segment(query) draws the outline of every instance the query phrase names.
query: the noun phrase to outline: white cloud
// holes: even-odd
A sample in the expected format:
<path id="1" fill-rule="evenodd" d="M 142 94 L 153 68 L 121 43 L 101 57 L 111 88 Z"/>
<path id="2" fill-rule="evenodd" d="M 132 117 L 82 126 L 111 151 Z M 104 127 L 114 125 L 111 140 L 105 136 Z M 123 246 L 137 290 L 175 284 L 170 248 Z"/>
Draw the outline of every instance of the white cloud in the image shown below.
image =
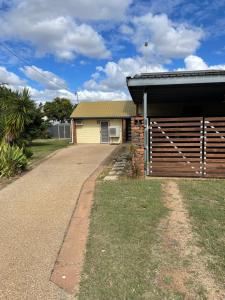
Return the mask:
<path id="1" fill-rule="evenodd" d="M 99 91 L 101 90 L 96 91 L 84 89 L 85 90 L 80 90 L 78 93 L 78 97 L 79 101 L 95 101 L 114 100 L 128 100 L 130 99 L 130 95 L 128 95 L 128 93 L 120 91 L 111 91 L 113 92 Z"/>
<path id="2" fill-rule="evenodd" d="M 225 64 L 214 65 L 210 65 L 210 67 L 201 57 L 194 55 L 190 55 L 184 59 L 185 68 L 181 69 L 181 68 L 177 70 L 205 70 L 209 69 L 214 70 L 212 69 L 219 70 L 225 70 Z"/>
<path id="3" fill-rule="evenodd" d="M 126 77 L 134 75 L 138 73 L 152 72 L 156 72 L 167 71 L 162 65 L 158 64 L 152 64 L 148 63 L 145 59 L 140 57 L 132 58 L 129 57 L 127 58 L 120 59 L 117 63 L 112 61 L 108 62 L 104 67 L 97 67 L 97 72 L 92 75 L 92 78 L 84 83 L 84 87 L 89 89 L 107 91 L 122 90 L 126 89 Z"/>
<path id="4" fill-rule="evenodd" d="M 4 66 L 0 66 L 0 82 L 7 83 L 7 87 L 11 88 L 12 90 L 16 90 L 20 91 L 25 87 L 29 89 L 32 99 L 39 102 L 51 101 L 56 97 L 65 97 L 69 99 L 74 102 L 76 101 L 76 96 L 71 92 L 65 88 L 65 89 L 59 87 L 56 89 L 54 83 L 66 85 L 65 81 L 54 74 L 48 71 L 44 71 L 34 66 L 33 67 L 39 70 L 43 74 L 47 77 L 46 80 L 37 73 L 32 69 L 28 66 L 24 67 L 24 72 L 30 78 L 39 82 L 43 84 L 44 88 L 39 90 L 28 85 L 26 81 L 22 79 L 16 74 L 7 70 Z M 49 83 L 47 78 L 49 78 Z"/>
<path id="5" fill-rule="evenodd" d="M 25 81 L 19 78 L 15 73 L 8 71 L 5 67 L 1 66 L 0 67 L 0 81 L 1 83 L 5 83 L 9 85 L 18 86 L 23 85 L 21 84 L 25 84 Z"/>
<path id="6" fill-rule="evenodd" d="M 32 15 L 30 15 L 25 18 L 19 14 L 9 14 L 5 14 L 5 18 L 0 21 L 1 28 L 0 35 L 4 40 L 13 39 L 25 41 L 31 43 L 37 50 L 37 54 L 42 55 L 50 53 L 61 59 L 69 60 L 73 58 L 78 54 L 96 58 L 106 58 L 110 56 L 110 52 L 106 49 L 103 38 L 90 26 L 86 24 L 78 25 L 72 18 L 61 16 L 60 17 L 43 19 L 35 22 L 32 17 Z"/>
<path id="7" fill-rule="evenodd" d="M 76 102 L 76 96 L 72 93 L 68 91 L 63 89 L 55 90 L 51 90 L 47 89 L 39 90 L 28 86 L 27 88 L 29 89 L 31 96 L 32 99 L 38 102 L 42 102 L 51 101 L 55 98 L 58 97 L 63 97 L 69 99 L 74 103 Z"/>
<path id="8" fill-rule="evenodd" d="M 118 100 L 128 100 L 130 99 L 130 95 L 128 95 L 128 92 L 114 91 L 110 92 L 100 91 L 96 91 L 85 89 L 78 91 L 78 100 L 81 101 L 97 101 Z M 48 101 L 52 101 L 55 97 L 64 97 L 69 99 L 73 102 L 71 103 L 76 103 L 77 101 L 77 96 L 73 94 L 66 90 L 50 90 L 46 89 L 42 90 L 38 90 L 30 87 L 28 87 L 30 91 L 31 96 L 35 101 L 44 103 L 44 102 Z"/>
<path id="9" fill-rule="evenodd" d="M 110 51 L 106 48 L 104 38 L 87 22 L 92 21 L 115 21 L 122 20 L 132 0 L 94 0 L 68 0 L 64 1 L 60 0 L 50 0 L 46 1 L 40 0 L 9 0 L 1 2 L 7 4 L 8 9 L 4 11 L 0 12 L 0 38 L 5 41 L 12 40 L 25 42 L 34 47 L 37 55 L 52 54 L 58 58 L 64 60 L 70 60 L 79 55 L 95 58 L 105 59 L 110 57 Z"/>
<path id="10" fill-rule="evenodd" d="M 36 81 L 41 84 L 42 84 L 44 88 L 51 90 L 58 90 L 61 88 L 67 88 L 67 84 L 66 84 L 65 80 L 64 80 L 55 74 L 49 71 L 46 71 L 33 65 L 34 66 L 25 66 L 22 68 L 21 69 L 28 78 L 32 80 Z"/>
<path id="11" fill-rule="evenodd" d="M 193 54 L 200 45 L 201 40 L 203 39 L 204 35 L 203 31 L 199 28 L 195 28 L 191 27 L 186 24 L 182 23 L 174 23 L 168 18 L 166 14 L 162 14 L 154 15 L 151 13 L 138 17 L 134 17 L 131 22 L 130 25 L 134 32 L 130 37 L 139 52 L 143 54 L 147 58 L 145 59 L 155 60 L 157 57 L 159 61 L 165 60 L 162 62 L 175 58 L 183 58 L 191 54 Z M 148 42 L 148 47 L 143 46 L 145 42 Z M 127 33 L 129 34 L 128 28 L 125 28 Z"/>
<path id="12" fill-rule="evenodd" d="M 131 27 L 125 24 L 122 24 L 119 29 L 120 29 L 120 32 L 125 35 L 133 35 L 134 33 L 134 29 Z"/>
<path id="13" fill-rule="evenodd" d="M 81 95 L 81 99 L 90 100 L 103 100 L 126 99 L 130 99 L 126 84 L 126 77 L 134 75 L 138 73 L 147 72 L 156 72 L 167 71 L 162 65 L 158 64 L 150 64 L 146 62 L 144 58 L 139 57 L 133 58 L 129 57 L 121 59 L 117 62 L 110 61 L 103 67 L 100 66 L 96 68 L 96 72 L 92 74 L 91 79 L 84 83 L 84 90 L 79 91 L 79 95 Z"/>
<path id="14" fill-rule="evenodd" d="M 191 55 L 189 56 L 184 59 L 185 67 L 186 70 L 204 70 L 208 69 L 208 66 L 201 57 L 193 55 Z"/>
<path id="15" fill-rule="evenodd" d="M 81 20 L 119 20 L 123 18 L 129 5 L 131 4 L 132 0 L 106 0 L 68 0 L 64 1 L 60 0 L 50 0 L 46 1 L 40 0 L 11 0 L 15 9 L 14 8 L 15 14 L 21 14 L 23 18 L 31 15 L 35 22 L 38 20 L 45 18 L 62 16 L 66 15 Z"/>

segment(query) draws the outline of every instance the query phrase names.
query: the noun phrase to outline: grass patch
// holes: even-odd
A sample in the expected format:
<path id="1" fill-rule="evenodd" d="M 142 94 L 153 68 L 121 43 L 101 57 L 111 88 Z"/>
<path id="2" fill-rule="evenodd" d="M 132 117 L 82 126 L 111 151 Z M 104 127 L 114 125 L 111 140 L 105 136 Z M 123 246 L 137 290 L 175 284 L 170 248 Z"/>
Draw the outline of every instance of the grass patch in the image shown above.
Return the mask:
<path id="1" fill-rule="evenodd" d="M 151 248 L 158 242 L 156 229 L 161 218 L 166 215 L 167 209 L 163 206 L 161 184 L 159 181 L 125 180 L 114 182 L 101 182 L 97 185 L 91 221 L 89 238 L 87 246 L 86 258 L 78 298 L 87 300 L 124 299 L 162 299 L 156 295 L 157 293 L 154 283 L 155 273 L 158 267 L 159 262 L 152 255 Z"/>
<path id="2" fill-rule="evenodd" d="M 42 159 L 51 153 L 57 150 L 68 146 L 69 145 L 69 141 L 68 139 L 64 140 L 48 139 L 39 139 L 33 141 L 31 146 L 30 149 L 32 150 L 33 154 L 33 155 L 31 158 L 31 163 L 33 163 L 41 159 Z"/>
<path id="3" fill-rule="evenodd" d="M 225 180 L 189 181 L 191 180 L 185 181 L 185 180 L 178 183 L 183 194 L 185 202 L 192 220 L 193 228 L 197 233 L 198 235 L 200 246 L 209 254 L 208 265 L 210 269 L 222 283 L 224 283 L 225 271 L 225 234 L 224 236 L 225 228 Z"/>

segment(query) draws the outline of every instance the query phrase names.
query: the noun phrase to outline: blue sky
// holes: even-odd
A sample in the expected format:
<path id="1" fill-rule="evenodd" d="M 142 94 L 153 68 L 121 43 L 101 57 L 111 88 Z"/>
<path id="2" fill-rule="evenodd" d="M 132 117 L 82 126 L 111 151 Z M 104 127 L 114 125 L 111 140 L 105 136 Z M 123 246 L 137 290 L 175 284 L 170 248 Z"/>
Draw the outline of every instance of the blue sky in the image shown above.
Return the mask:
<path id="1" fill-rule="evenodd" d="M 67 97 L 73 101 L 77 100 L 73 92 L 78 91 L 79 100 L 105 100 L 130 99 L 125 80 L 126 76 L 144 72 L 152 72 L 176 70 L 225 69 L 225 0 L 207 1 L 170 0 L 166 1 L 160 0 L 85 0 L 0 0 L 0 82 L 6 82 L 11 88 L 19 90 L 25 86 L 29 88 L 33 99 L 39 102 L 50 101 L 56 96 Z M 148 42 L 148 47 L 144 46 L 144 42 Z"/>

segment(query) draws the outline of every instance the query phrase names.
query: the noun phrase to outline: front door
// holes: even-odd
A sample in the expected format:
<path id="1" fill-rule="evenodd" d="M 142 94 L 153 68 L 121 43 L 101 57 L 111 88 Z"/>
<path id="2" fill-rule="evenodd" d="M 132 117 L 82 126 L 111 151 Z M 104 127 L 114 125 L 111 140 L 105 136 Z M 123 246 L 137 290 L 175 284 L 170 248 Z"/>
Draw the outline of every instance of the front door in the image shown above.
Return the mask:
<path id="1" fill-rule="evenodd" d="M 108 127 L 109 127 L 108 121 L 101 121 L 101 133 L 100 131 L 101 139 L 101 143 L 109 143 L 109 131 Z"/>

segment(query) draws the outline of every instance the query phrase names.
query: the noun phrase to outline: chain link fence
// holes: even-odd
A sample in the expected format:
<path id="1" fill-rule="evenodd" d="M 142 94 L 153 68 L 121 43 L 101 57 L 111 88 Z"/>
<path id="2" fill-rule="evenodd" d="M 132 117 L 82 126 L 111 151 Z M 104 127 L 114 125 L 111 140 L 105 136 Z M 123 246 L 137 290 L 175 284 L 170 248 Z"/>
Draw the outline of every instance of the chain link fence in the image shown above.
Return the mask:
<path id="1" fill-rule="evenodd" d="M 48 131 L 51 137 L 57 139 L 70 139 L 71 137 L 70 123 L 58 123 L 60 124 L 55 124 L 51 125 L 48 129 Z"/>

